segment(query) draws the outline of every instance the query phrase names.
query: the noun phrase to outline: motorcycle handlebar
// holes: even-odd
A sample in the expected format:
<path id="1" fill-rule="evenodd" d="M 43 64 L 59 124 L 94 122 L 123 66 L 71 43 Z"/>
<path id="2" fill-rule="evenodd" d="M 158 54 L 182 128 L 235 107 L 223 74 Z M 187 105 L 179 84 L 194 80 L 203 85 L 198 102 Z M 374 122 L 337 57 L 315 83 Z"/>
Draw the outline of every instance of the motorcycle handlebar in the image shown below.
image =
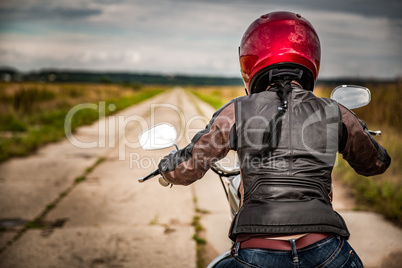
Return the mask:
<path id="1" fill-rule="evenodd" d="M 224 176 L 231 176 L 240 174 L 240 171 L 238 167 L 229 168 L 227 167 L 222 166 L 219 162 L 215 162 L 211 167 L 212 170 L 219 175 Z M 160 175 L 160 173 L 159 169 L 157 169 L 152 172 L 146 176 L 140 178 L 137 180 L 141 183 L 149 179 L 158 175 Z M 370 135 L 375 136 L 380 136 L 382 131 L 378 130 L 376 131 L 368 130 Z"/>
<path id="2" fill-rule="evenodd" d="M 139 178 L 138 181 L 141 183 L 151 178 L 160 174 L 160 173 L 159 169 L 157 169 L 155 170 L 148 175 L 144 177 Z"/>
<path id="3" fill-rule="evenodd" d="M 230 168 L 226 167 L 224 167 L 220 162 L 216 162 L 212 164 L 211 169 L 219 175 L 224 176 L 231 176 L 240 174 L 240 169 L 237 167 Z"/>

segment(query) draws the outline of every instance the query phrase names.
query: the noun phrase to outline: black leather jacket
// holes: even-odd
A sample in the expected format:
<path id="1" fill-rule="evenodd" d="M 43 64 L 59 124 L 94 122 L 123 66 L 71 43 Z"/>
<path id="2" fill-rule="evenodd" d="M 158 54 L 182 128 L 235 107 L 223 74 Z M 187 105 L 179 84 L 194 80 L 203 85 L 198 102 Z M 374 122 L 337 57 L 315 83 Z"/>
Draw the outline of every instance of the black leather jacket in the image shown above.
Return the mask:
<path id="1" fill-rule="evenodd" d="M 316 97 L 313 93 L 292 84 L 293 89 L 288 97 L 289 108 L 282 118 L 281 134 L 278 145 L 275 149 L 269 148 L 262 141 L 269 122 L 274 119 L 281 105 L 274 88 L 266 91 L 234 99 L 216 112 L 207 127 L 196 135 L 188 146 L 164 158 L 158 166 L 165 179 L 174 184 L 187 185 L 202 177 L 210 167 L 212 162 L 224 157 L 230 149 L 236 150 L 239 158 L 242 180 L 240 190 L 240 209 L 232 223 L 230 238 L 234 240 L 238 234 L 289 234 L 313 232 L 335 233 L 348 239 L 349 233 L 345 223 L 341 216 L 332 209 L 331 175 L 337 152 L 342 153 L 344 157 L 359 174 L 372 175 L 383 173 L 390 164 L 390 159 L 386 151 L 367 133 L 367 129 L 352 112 L 330 99 Z"/>

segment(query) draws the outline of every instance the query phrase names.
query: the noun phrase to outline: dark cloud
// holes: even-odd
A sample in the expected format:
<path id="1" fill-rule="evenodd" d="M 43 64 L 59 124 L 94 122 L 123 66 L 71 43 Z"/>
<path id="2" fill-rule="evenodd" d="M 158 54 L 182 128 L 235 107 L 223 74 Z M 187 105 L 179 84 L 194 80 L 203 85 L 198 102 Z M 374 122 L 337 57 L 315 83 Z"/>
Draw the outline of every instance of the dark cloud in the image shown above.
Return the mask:
<path id="1" fill-rule="evenodd" d="M 134 0 L 71 0 L 62 2 L 51 0 L 15 0 L 6 2 L 0 0 L 0 61 L 23 69 L 35 69 L 43 67 L 82 67 L 102 70 L 119 69 L 160 72 L 239 75 L 237 48 L 242 35 L 249 24 L 261 14 L 277 10 L 287 10 L 299 13 L 309 19 L 319 34 L 323 51 L 321 75 L 329 77 L 347 74 L 365 76 L 393 76 L 402 74 L 402 54 L 399 49 L 402 38 L 401 0 L 334 0 L 247 0 L 154 0 L 150 1 Z"/>
<path id="2" fill-rule="evenodd" d="M 54 17 L 58 17 L 70 19 L 75 19 L 84 18 L 88 17 L 102 14 L 102 10 L 93 8 L 84 9 L 68 8 L 57 8 L 50 10 L 46 11 L 45 15 L 50 15 L 51 13 Z"/>
<path id="3" fill-rule="evenodd" d="M 101 4 L 106 5 L 112 5 L 121 4 L 125 2 L 124 0 L 93 0 L 92 2 Z"/>
<path id="4" fill-rule="evenodd" d="M 267 10 L 262 10 L 262 12 L 269 12 L 268 8 L 273 5 L 287 7 L 296 7 L 305 10 L 330 11 L 334 12 L 349 13 L 370 17 L 378 17 L 392 19 L 402 19 L 402 0 L 350 0 L 346 1 L 322 0 L 305 0 L 301 1 L 297 0 L 250 0 L 246 2 L 243 0 L 203 0 L 201 2 L 214 4 L 225 4 L 229 5 L 238 4 L 251 6 L 257 4 L 261 6 L 267 6 Z M 197 0 L 173 0 L 179 2 L 183 1 L 188 2 L 200 2 Z"/>
<path id="5" fill-rule="evenodd" d="M 30 1 L 34 3 L 31 8 L 25 9 L 24 1 L 15 0 L 8 3 L 10 4 L 0 4 L 0 14 L 10 17 L 22 15 L 21 14 L 39 18 L 44 15 L 45 16 L 65 18 L 84 18 L 90 16 L 98 15 L 102 13 L 101 8 L 87 8 L 91 5 L 99 6 L 120 5 L 160 5 L 165 7 L 174 6 L 177 8 L 185 4 L 196 4 L 225 5 L 228 7 L 238 5 L 251 7 L 256 5 L 260 7 L 266 6 L 266 9 L 259 9 L 263 12 L 269 12 L 270 7 L 275 6 L 280 6 L 284 8 L 293 8 L 311 11 L 326 11 L 355 14 L 368 17 L 385 18 L 392 20 L 397 19 L 402 19 L 402 0 L 351 0 L 345 1 L 323 0 L 305 0 L 301 1 L 295 0 L 250 0 L 246 2 L 242 0 L 177 0 L 151 1 L 146 4 L 142 1 L 122 0 L 98 0 L 68 1 L 70 7 L 58 7 L 50 8 L 48 7 L 58 5 L 51 1 Z M 1 6 L 7 6 L 10 8 L 2 8 Z M 29 14 L 31 12 L 36 12 L 33 14 Z M 169 8 L 166 12 L 170 12 Z"/>
<path id="6" fill-rule="evenodd" d="M 380 1 L 376 0 L 361 0 L 339 1 L 330 1 L 310 0 L 300 1 L 282 0 L 277 2 L 286 5 L 295 5 L 309 9 L 321 11 L 328 11 L 345 13 L 349 13 L 361 15 L 367 17 L 372 17 L 394 19 L 401 19 L 402 1 L 398 0 L 384 0 Z"/>
<path id="7" fill-rule="evenodd" d="M 102 10 L 98 8 L 85 8 L 63 7 L 34 6 L 29 8 L 7 7 L 0 8 L 0 16 L 1 20 L 25 20 L 23 21 L 32 20 L 42 20 L 55 19 L 68 20 L 85 19 L 85 18 L 102 14 Z"/>

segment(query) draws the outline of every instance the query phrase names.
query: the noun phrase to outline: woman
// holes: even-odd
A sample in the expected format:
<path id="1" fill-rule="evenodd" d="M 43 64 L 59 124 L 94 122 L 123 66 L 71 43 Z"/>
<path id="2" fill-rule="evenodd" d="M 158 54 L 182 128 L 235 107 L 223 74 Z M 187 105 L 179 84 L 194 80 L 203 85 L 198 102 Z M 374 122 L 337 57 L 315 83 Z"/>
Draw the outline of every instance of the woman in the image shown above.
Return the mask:
<path id="1" fill-rule="evenodd" d="M 204 130 L 196 134 L 191 143 L 183 149 L 167 156 L 159 163 L 159 169 L 166 181 L 173 184 L 187 185 L 203 177 L 213 162 L 225 157 L 229 150 L 236 150 L 239 158 L 242 182 L 240 188 L 240 209 L 232 223 L 229 236 L 235 243 L 232 253 L 233 258 L 218 266 L 223 267 L 362 267 L 362 262 L 347 241 L 350 235 L 343 219 L 332 207 L 331 174 L 338 151 L 358 173 L 369 176 L 383 173 L 391 163 L 387 152 L 368 133 L 366 125 L 350 111 L 335 101 L 317 97 L 312 93 L 320 66 L 320 41 L 312 25 L 300 15 L 289 12 L 274 12 L 262 16 L 253 22 L 245 32 L 239 48 L 241 70 L 247 95 L 231 101 L 218 110 Z"/>

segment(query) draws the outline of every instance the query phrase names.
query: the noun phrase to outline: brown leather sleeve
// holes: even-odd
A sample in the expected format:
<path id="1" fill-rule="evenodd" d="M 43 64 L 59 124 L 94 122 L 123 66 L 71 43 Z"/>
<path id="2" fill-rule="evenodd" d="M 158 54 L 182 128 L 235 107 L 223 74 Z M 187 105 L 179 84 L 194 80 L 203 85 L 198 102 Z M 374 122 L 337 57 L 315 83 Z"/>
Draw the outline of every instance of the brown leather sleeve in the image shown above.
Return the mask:
<path id="1" fill-rule="evenodd" d="M 360 122 L 354 113 L 341 105 L 339 105 L 342 115 L 342 122 L 346 128 L 347 136 L 342 138 L 347 140 L 344 149 L 340 152 L 343 156 L 343 157 L 358 174 L 369 176 L 381 174 L 387 169 L 390 164 L 390 158 L 386 150 L 380 145 L 377 142 L 368 132 L 364 122 Z"/>
<path id="2" fill-rule="evenodd" d="M 173 184 L 188 185 L 203 177 L 206 172 L 210 169 L 212 163 L 225 157 L 231 148 L 230 141 L 230 132 L 235 123 L 235 110 L 233 101 L 219 110 L 214 115 L 210 122 L 204 130 L 196 134 L 192 141 L 189 145 L 173 154 L 166 156 L 159 165 L 159 168 L 164 178 L 168 181 Z"/>

